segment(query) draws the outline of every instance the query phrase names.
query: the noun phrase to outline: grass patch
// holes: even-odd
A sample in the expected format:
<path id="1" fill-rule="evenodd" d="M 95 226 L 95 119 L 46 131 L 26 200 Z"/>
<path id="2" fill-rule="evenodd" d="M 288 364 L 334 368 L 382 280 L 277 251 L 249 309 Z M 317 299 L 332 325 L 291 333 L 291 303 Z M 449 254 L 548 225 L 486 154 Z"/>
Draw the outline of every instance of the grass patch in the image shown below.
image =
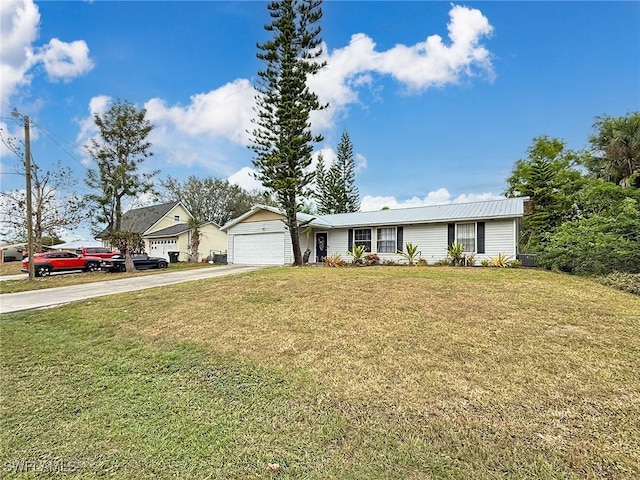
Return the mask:
<path id="1" fill-rule="evenodd" d="M 115 476 L 122 478 L 333 478 L 368 479 L 459 478 L 639 478 L 640 470 L 640 386 L 636 368 L 640 361 L 640 299 L 582 278 L 531 270 L 372 267 L 367 269 L 281 268 L 103 298 L 45 311 L 2 316 L 0 463 L 11 466 L 26 460 L 44 462 L 51 458 L 76 463 L 70 477 Z M 268 471 L 268 464 L 279 464 L 278 471 Z"/>
<path id="2" fill-rule="evenodd" d="M 198 263 L 178 262 L 180 263 L 169 264 L 168 269 L 156 269 L 139 271 L 131 273 L 88 272 L 70 273 L 62 275 L 53 275 L 46 277 L 40 277 L 36 278 L 32 281 L 25 281 L 29 278 L 24 273 L 24 278 L 16 280 L 11 280 L 0 282 L 0 294 L 5 293 L 14 293 L 58 287 L 70 286 L 126 278 L 130 278 L 134 276 L 152 275 L 176 271 L 198 268 L 212 268 L 216 266 L 206 263 Z"/>
<path id="3" fill-rule="evenodd" d="M 11 262 L 5 262 L 0 264 L 0 276 L 20 274 L 21 262 L 17 261 Z"/>

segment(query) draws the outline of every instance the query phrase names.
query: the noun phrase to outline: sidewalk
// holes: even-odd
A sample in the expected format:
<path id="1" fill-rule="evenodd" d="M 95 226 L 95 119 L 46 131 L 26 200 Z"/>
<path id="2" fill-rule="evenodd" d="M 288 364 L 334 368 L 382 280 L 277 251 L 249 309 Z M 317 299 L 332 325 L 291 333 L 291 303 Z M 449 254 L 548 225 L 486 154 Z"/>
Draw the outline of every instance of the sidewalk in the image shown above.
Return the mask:
<path id="1" fill-rule="evenodd" d="M 0 295 L 0 314 L 11 313 L 55 306 L 81 300 L 119 293 L 123 293 L 202 279 L 219 277 L 248 272 L 265 268 L 261 266 L 243 266 L 227 265 L 222 267 L 189 270 L 114 280 L 109 280 L 102 282 L 71 286 Z"/>

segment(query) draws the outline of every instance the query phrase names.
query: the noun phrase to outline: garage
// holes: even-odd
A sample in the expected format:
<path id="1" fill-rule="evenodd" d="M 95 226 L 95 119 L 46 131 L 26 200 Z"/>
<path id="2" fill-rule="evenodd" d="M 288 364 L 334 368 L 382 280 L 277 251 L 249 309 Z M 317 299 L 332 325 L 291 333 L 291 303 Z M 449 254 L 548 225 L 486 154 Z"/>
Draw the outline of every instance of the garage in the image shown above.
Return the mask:
<path id="1" fill-rule="evenodd" d="M 283 265 L 285 262 L 285 237 L 284 233 L 265 233 L 261 234 L 239 234 L 233 235 L 233 264 L 260 265 Z"/>

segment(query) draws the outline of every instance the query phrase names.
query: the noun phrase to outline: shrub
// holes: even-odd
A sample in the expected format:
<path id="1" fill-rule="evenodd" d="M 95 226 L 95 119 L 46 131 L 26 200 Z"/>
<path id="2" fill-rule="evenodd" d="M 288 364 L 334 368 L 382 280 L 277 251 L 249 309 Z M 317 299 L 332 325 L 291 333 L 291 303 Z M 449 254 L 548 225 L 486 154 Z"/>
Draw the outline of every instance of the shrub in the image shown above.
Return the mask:
<path id="1" fill-rule="evenodd" d="M 427 266 L 428 264 L 427 260 L 421 257 L 420 257 L 417 262 L 418 266 Z"/>
<path id="2" fill-rule="evenodd" d="M 593 214 L 589 217 L 566 222 L 556 229 L 544 242 L 538 260 L 539 266 L 579 274 L 598 274 L 602 275 L 613 272 L 640 273 L 640 209 L 637 202 L 631 198 L 627 198 L 615 214 Z"/>
<path id="3" fill-rule="evenodd" d="M 346 253 L 350 256 L 354 258 L 353 259 L 352 263 L 356 265 L 359 265 L 363 263 L 364 255 L 366 252 L 366 246 L 362 245 L 353 245 L 352 250 Z"/>
<path id="4" fill-rule="evenodd" d="M 509 256 L 503 253 L 499 253 L 497 257 L 491 257 L 490 261 L 493 266 L 498 267 L 505 268 L 509 267 L 512 262 L 511 261 L 511 256 Z"/>
<path id="5" fill-rule="evenodd" d="M 481 265 L 484 267 L 486 267 L 490 266 L 490 261 L 487 259 L 482 259 L 481 261 Z"/>
<path id="6" fill-rule="evenodd" d="M 454 242 L 449 247 L 447 253 L 451 260 L 451 264 L 454 266 L 458 266 L 463 265 L 464 257 L 463 249 L 464 249 L 463 244 Z"/>
<path id="7" fill-rule="evenodd" d="M 369 266 L 373 265 L 377 265 L 380 263 L 380 259 L 377 253 L 372 253 L 367 255 L 364 258 L 365 264 Z"/>
<path id="8" fill-rule="evenodd" d="M 324 261 L 325 266 L 330 267 L 342 267 L 346 266 L 347 263 L 340 257 L 341 256 L 337 254 L 330 257 L 326 257 Z"/>
<path id="9" fill-rule="evenodd" d="M 475 254 L 471 253 L 473 254 L 464 255 L 462 261 L 464 265 L 470 267 L 475 265 Z"/>
<path id="10" fill-rule="evenodd" d="M 403 256 L 407 260 L 409 265 L 413 265 L 414 263 L 415 258 L 422 252 L 417 251 L 418 246 L 411 243 L 406 243 L 405 248 L 406 248 L 406 252 L 402 251 L 398 251 L 399 254 Z"/>
<path id="11" fill-rule="evenodd" d="M 397 265 L 397 262 L 393 260 L 389 259 L 389 260 L 384 261 L 384 265 L 390 266 L 394 266 Z"/>
<path id="12" fill-rule="evenodd" d="M 441 266 L 447 266 L 449 265 L 449 261 L 448 263 L 447 259 L 441 259 L 436 262 L 436 265 Z"/>
<path id="13" fill-rule="evenodd" d="M 605 276 L 601 276 L 596 278 L 597 281 L 602 284 L 613 287 L 620 290 L 637 295 L 640 295 L 640 274 L 634 274 L 623 272 L 614 272 Z"/>
<path id="14" fill-rule="evenodd" d="M 510 268 L 520 268 L 522 267 L 522 263 L 521 261 L 516 259 L 510 262 L 509 265 Z"/>

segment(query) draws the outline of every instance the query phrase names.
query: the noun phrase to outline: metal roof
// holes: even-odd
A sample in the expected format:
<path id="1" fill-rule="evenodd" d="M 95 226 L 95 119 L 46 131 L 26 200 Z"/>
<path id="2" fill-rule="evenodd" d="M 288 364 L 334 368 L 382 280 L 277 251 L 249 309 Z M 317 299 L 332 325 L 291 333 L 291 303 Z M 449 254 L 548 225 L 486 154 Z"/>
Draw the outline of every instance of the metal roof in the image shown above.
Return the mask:
<path id="1" fill-rule="evenodd" d="M 515 218 L 522 217 L 524 212 L 524 204 L 528 197 L 519 197 L 464 203 L 457 203 L 398 209 L 311 216 L 304 213 L 297 213 L 298 221 L 317 228 L 338 228 L 381 225 L 400 225 L 477 220 L 484 220 L 504 218 Z M 226 230 L 252 215 L 259 210 L 266 210 L 285 216 L 279 208 L 263 205 L 257 205 L 241 216 L 228 222 L 221 230 Z"/>
<path id="2" fill-rule="evenodd" d="M 397 225 L 472 220 L 481 220 L 522 217 L 524 212 L 524 202 L 529 198 L 520 197 L 465 203 L 449 204 L 397 209 L 389 209 L 376 211 L 348 213 L 318 216 L 312 223 L 314 226 L 332 228 L 380 225 Z"/>

